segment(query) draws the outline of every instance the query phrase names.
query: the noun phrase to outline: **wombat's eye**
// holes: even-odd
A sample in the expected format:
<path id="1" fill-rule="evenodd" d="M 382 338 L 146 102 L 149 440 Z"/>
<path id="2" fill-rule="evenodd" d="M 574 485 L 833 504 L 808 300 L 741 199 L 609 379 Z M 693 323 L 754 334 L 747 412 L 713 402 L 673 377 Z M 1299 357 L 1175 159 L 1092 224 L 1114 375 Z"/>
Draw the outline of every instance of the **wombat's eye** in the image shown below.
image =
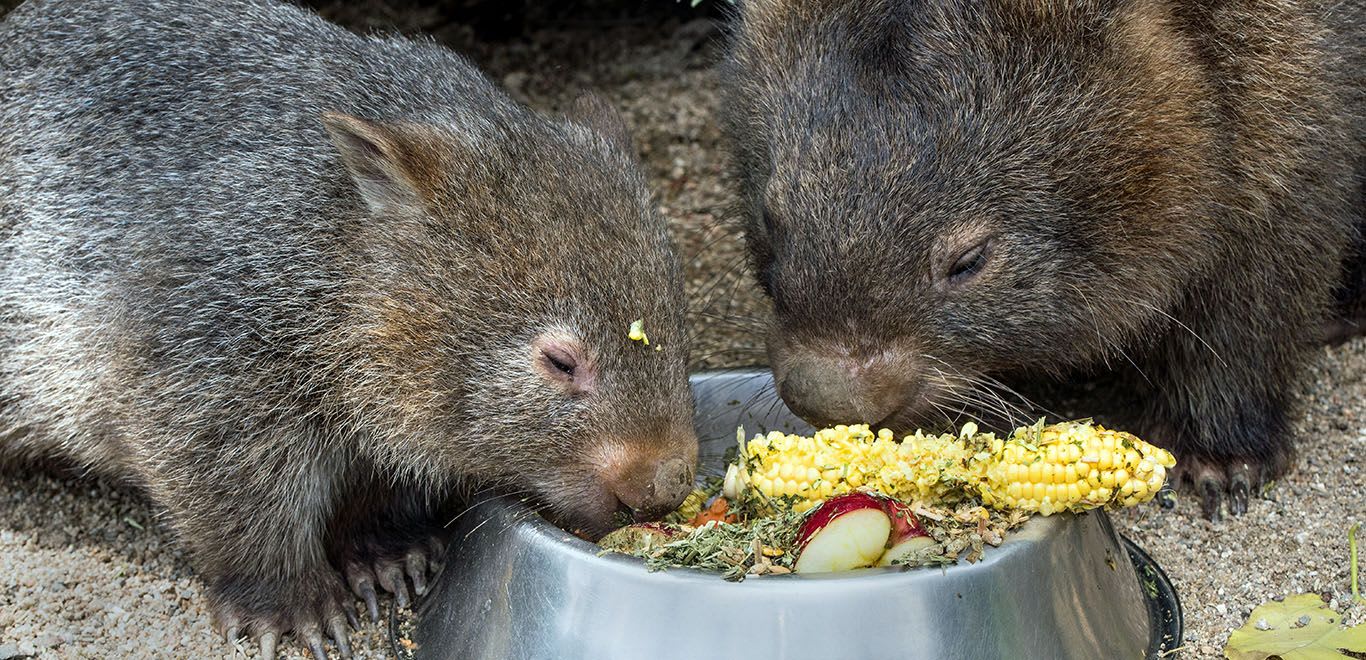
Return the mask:
<path id="1" fill-rule="evenodd" d="M 574 375 L 577 366 L 574 358 L 566 353 L 545 349 L 542 352 L 542 357 L 550 369 L 572 379 Z"/>
<path id="2" fill-rule="evenodd" d="M 534 370 L 548 381 L 561 387 L 568 393 L 579 394 L 593 391 L 597 378 L 595 362 L 580 342 L 566 332 L 556 330 L 548 332 L 535 339 L 532 345 L 533 350 L 530 356 Z"/>
<path id="3" fill-rule="evenodd" d="M 981 271 L 986 264 L 990 253 L 991 239 L 986 239 L 967 249 L 952 263 L 947 274 L 948 283 L 955 285 L 965 282 Z"/>

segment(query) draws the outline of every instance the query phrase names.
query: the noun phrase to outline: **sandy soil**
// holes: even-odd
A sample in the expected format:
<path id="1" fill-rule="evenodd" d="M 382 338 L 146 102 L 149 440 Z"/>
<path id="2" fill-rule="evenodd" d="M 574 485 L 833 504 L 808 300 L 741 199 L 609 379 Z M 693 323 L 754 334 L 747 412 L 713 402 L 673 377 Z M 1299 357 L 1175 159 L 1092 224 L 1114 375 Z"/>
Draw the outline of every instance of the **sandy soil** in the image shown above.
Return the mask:
<path id="1" fill-rule="evenodd" d="M 461 2 L 369 2 L 359 8 L 340 2 L 320 2 L 325 15 L 359 29 L 383 27 L 430 34 L 473 57 L 516 96 L 537 107 L 556 111 L 583 89 L 598 90 L 625 113 L 663 209 L 687 262 L 699 367 L 761 363 L 763 301 L 745 274 L 737 232 L 728 224 L 724 157 L 714 116 L 717 100 L 711 66 L 717 34 L 703 15 L 665 0 L 624 11 L 565 8 L 524 21 L 496 15 L 472 24 L 460 19 Z M 12 471 L 0 476 L 0 660 L 18 657 L 226 657 L 235 650 L 212 634 L 201 584 L 153 509 L 135 495 L 99 482 Z M 1194 500 L 1182 501 L 1174 513 L 1147 506 L 1115 516 L 1121 530 L 1147 549 L 1173 579 L 1185 607 L 1187 640 L 1183 657 L 1213 659 L 1253 607 L 1269 598 L 1307 591 L 1324 593 L 1350 622 L 1366 620 L 1366 606 L 1349 604 L 1346 531 L 1352 522 L 1366 523 L 1366 340 L 1325 351 L 1302 398 L 1307 413 L 1297 428 L 1302 450 L 1294 471 L 1239 518 L 1212 524 L 1200 518 Z M 351 636 L 358 657 L 384 657 L 384 637 L 379 626 L 369 626 Z M 287 644 L 286 656 L 298 656 L 300 649 Z"/>

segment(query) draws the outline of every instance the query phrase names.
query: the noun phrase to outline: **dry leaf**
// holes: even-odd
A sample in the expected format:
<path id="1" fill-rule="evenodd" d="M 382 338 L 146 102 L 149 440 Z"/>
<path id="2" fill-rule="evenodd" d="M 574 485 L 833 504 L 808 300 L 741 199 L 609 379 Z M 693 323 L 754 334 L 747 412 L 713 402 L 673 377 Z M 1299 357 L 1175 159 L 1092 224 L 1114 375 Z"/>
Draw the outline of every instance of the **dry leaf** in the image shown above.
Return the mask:
<path id="1" fill-rule="evenodd" d="M 1267 602 L 1254 609 L 1243 627 L 1233 632 L 1223 653 L 1230 660 L 1266 660 L 1273 657 L 1282 660 L 1352 660 L 1366 653 L 1366 625 L 1344 629 L 1340 624 L 1340 615 L 1328 608 L 1322 597 L 1316 594 L 1299 594 L 1278 602 Z"/>

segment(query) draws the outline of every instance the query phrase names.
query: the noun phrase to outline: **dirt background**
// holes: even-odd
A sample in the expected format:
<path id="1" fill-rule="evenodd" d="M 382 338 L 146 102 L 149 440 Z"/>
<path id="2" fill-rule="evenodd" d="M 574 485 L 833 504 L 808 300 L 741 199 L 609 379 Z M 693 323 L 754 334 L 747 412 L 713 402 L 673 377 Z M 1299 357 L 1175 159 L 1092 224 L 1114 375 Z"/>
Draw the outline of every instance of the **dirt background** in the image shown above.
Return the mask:
<path id="1" fill-rule="evenodd" d="M 688 0 L 623 0 L 615 3 L 330 1 L 312 3 L 327 17 L 361 31 L 379 29 L 429 34 L 472 58 L 513 95 L 535 107 L 555 112 L 583 90 L 600 92 L 624 113 L 688 268 L 697 367 L 762 363 L 760 330 L 767 310 L 745 272 L 740 241 L 727 211 L 725 156 L 715 118 L 716 7 L 709 0 L 692 9 Z M 99 482 L 12 470 L 0 475 L 0 660 L 22 657 L 255 657 L 254 649 L 229 646 L 212 633 L 200 582 L 152 508 L 132 494 Z M 1302 452 L 1292 474 L 1252 504 L 1246 516 L 1213 524 L 1200 518 L 1195 501 L 1186 499 L 1170 514 L 1149 505 L 1115 515 L 1118 528 L 1145 548 L 1172 578 L 1185 608 L 1186 643 L 1180 657 L 1218 658 L 1230 631 L 1242 624 L 1253 607 L 1271 598 L 1302 592 L 1320 592 L 1351 622 L 1366 620 L 1366 606 L 1349 604 L 1346 532 L 1353 522 L 1366 523 L 1366 340 L 1325 350 L 1301 396 L 1306 413 L 1297 427 Z M 385 657 L 384 635 L 377 625 L 351 635 L 358 657 Z M 286 643 L 284 656 L 301 657 L 299 648 Z M 0 13 L 15 1 L 0 0 Z"/>

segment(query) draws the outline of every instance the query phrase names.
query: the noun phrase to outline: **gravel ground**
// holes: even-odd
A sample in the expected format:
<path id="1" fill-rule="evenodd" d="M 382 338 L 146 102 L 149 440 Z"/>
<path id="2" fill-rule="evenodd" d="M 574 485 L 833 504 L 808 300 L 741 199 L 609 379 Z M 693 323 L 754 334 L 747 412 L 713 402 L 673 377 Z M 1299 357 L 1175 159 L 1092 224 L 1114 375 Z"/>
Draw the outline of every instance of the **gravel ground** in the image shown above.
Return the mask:
<path id="1" fill-rule="evenodd" d="M 539 27 L 489 19 L 473 26 L 447 17 L 455 3 L 408 4 L 373 1 L 360 8 L 339 2 L 321 3 L 325 15 L 356 28 L 394 27 L 407 32 L 426 32 L 470 55 L 519 98 L 550 111 L 563 107 L 580 89 L 596 89 L 623 110 L 688 267 L 698 367 L 761 363 L 759 328 L 765 313 L 764 303 L 745 275 L 738 236 L 728 223 L 724 158 L 714 117 L 714 29 L 682 5 L 616 15 L 590 11 L 542 18 Z M 16 657 L 225 657 L 235 653 L 212 634 L 201 584 L 152 508 L 134 494 L 105 483 L 12 470 L 0 475 L 0 660 Z M 1201 519 L 1192 499 L 1169 514 L 1149 505 L 1116 515 L 1119 528 L 1149 551 L 1174 581 L 1185 608 L 1186 644 L 1182 657 L 1213 659 L 1253 607 L 1271 598 L 1306 591 L 1324 593 L 1351 623 L 1366 620 L 1366 606 L 1349 604 L 1346 531 L 1352 522 L 1365 523 L 1366 441 L 1366 339 L 1325 351 L 1302 398 L 1307 413 L 1297 428 L 1302 450 L 1294 471 L 1239 518 L 1214 524 Z M 384 636 L 377 625 L 351 635 L 358 657 L 383 657 Z M 297 647 L 285 646 L 286 656 L 299 657 Z M 488 34 L 513 35 L 490 42 Z"/>

